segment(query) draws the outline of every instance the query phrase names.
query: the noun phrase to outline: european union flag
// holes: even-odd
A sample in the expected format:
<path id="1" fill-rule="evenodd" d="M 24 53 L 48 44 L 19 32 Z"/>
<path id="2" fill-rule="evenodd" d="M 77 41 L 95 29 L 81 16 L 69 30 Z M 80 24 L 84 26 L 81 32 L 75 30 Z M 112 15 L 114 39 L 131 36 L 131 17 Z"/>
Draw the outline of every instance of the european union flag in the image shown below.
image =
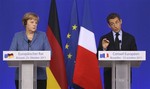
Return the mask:
<path id="1" fill-rule="evenodd" d="M 104 54 L 100 54 L 100 58 L 105 58 L 105 54 L 103 53 Z"/>
<path id="2" fill-rule="evenodd" d="M 66 66 L 67 76 L 69 88 L 73 87 L 73 83 L 72 83 L 73 81 L 72 80 L 74 72 L 74 67 L 76 56 L 78 41 L 79 33 L 79 29 L 78 18 L 77 11 L 76 0 L 74 0 L 71 14 L 71 18 L 69 30 L 66 37 L 67 39 L 65 47 L 65 60 Z"/>

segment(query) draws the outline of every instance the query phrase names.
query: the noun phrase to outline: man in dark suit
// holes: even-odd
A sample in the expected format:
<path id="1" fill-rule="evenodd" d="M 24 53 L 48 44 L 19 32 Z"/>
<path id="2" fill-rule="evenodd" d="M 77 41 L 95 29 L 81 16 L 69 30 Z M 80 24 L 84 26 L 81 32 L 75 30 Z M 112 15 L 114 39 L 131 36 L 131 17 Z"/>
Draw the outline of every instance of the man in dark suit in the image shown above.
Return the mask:
<path id="1" fill-rule="evenodd" d="M 136 44 L 135 39 L 132 35 L 128 33 L 123 31 L 121 27 L 122 23 L 122 19 L 120 17 L 117 13 L 110 13 L 107 17 L 106 19 L 109 27 L 113 30 L 112 31 L 105 35 L 100 38 L 98 50 L 107 50 L 105 51 L 121 50 L 125 51 L 129 50 L 127 51 L 131 50 L 134 51 L 132 50 L 137 50 L 137 48 Z M 104 68 L 104 85 L 105 89 L 111 89 L 112 84 L 110 83 L 112 82 L 111 77 L 112 76 L 111 73 L 112 69 L 110 68 Z"/>

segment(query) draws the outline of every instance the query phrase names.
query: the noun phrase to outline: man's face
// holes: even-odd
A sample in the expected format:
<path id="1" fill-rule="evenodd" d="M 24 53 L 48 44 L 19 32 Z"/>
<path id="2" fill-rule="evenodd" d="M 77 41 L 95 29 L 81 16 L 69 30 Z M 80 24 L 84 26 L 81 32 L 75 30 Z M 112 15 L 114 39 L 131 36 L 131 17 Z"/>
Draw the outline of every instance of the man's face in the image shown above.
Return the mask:
<path id="1" fill-rule="evenodd" d="M 109 20 L 109 24 L 108 24 L 111 29 L 115 32 L 119 32 L 121 29 L 122 20 L 117 17 L 113 19 L 111 19 Z"/>
<path id="2" fill-rule="evenodd" d="M 37 20 L 33 19 L 28 19 L 30 20 L 27 20 L 26 30 L 33 32 L 35 32 L 37 28 L 37 22 L 38 24 Z"/>

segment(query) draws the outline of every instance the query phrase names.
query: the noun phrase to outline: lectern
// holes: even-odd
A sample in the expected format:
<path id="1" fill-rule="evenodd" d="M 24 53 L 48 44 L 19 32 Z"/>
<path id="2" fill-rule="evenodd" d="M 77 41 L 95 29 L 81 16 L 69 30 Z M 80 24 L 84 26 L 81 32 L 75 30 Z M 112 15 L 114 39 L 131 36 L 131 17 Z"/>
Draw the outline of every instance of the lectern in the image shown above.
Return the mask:
<path id="1" fill-rule="evenodd" d="M 19 67 L 19 89 L 37 89 L 37 67 L 44 67 L 49 66 L 49 62 L 51 57 L 51 52 L 49 51 L 3 51 L 3 61 L 7 61 L 8 65 L 8 66 L 13 67 Z"/>
<path id="2" fill-rule="evenodd" d="M 139 67 L 141 63 L 141 62 L 146 60 L 146 52 L 144 51 L 99 51 L 98 53 L 98 57 L 100 65 L 100 67 L 112 67 L 112 89 L 130 89 L 130 77 L 131 67 Z"/>

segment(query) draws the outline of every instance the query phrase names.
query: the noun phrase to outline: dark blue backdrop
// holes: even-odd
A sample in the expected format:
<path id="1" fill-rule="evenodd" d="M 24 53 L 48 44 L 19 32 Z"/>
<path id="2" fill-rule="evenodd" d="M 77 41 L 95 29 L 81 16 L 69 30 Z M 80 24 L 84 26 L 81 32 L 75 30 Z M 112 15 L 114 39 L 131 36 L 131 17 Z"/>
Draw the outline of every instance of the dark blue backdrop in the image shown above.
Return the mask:
<path id="1" fill-rule="evenodd" d="M 92 18 L 95 36 L 96 36 L 96 42 L 98 46 L 99 37 L 106 33 L 110 31 L 105 20 L 106 16 L 111 12 L 119 12 L 123 20 L 123 29 L 128 32 L 134 35 L 138 46 L 138 50 L 146 50 L 147 54 L 146 58 L 147 57 L 145 62 L 143 62 L 139 68 L 133 68 L 133 76 L 132 89 L 149 89 L 150 79 L 149 74 L 150 76 L 150 68 L 149 70 L 150 64 L 149 57 L 150 47 L 149 49 L 150 44 L 149 40 L 150 36 L 150 10 L 149 12 L 150 5 L 150 1 L 148 0 L 90 0 Z M 38 30 L 45 31 L 46 31 L 47 27 L 48 17 L 50 4 L 51 0 L 0 0 L 0 55 L 0 89 L 15 89 L 14 78 L 15 74 L 14 72 L 15 68 L 9 68 L 7 64 L 7 63 L 2 61 L 2 51 L 4 50 L 8 50 L 13 36 L 16 32 L 24 30 L 24 28 L 21 21 L 24 14 L 24 13 L 29 12 L 34 12 L 38 14 L 40 18 L 40 21 L 38 26 Z M 56 0 L 58 12 L 60 27 L 61 34 L 63 46 L 63 49 L 66 41 L 66 36 L 67 32 L 69 29 L 69 24 L 73 0 Z M 83 4 L 84 0 L 77 0 L 78 13 L 79 17 L 79 22 L 80 24 L 82 20 Z M 101 70 L 101 75 L 103 75 L 102 71 Z"/>

